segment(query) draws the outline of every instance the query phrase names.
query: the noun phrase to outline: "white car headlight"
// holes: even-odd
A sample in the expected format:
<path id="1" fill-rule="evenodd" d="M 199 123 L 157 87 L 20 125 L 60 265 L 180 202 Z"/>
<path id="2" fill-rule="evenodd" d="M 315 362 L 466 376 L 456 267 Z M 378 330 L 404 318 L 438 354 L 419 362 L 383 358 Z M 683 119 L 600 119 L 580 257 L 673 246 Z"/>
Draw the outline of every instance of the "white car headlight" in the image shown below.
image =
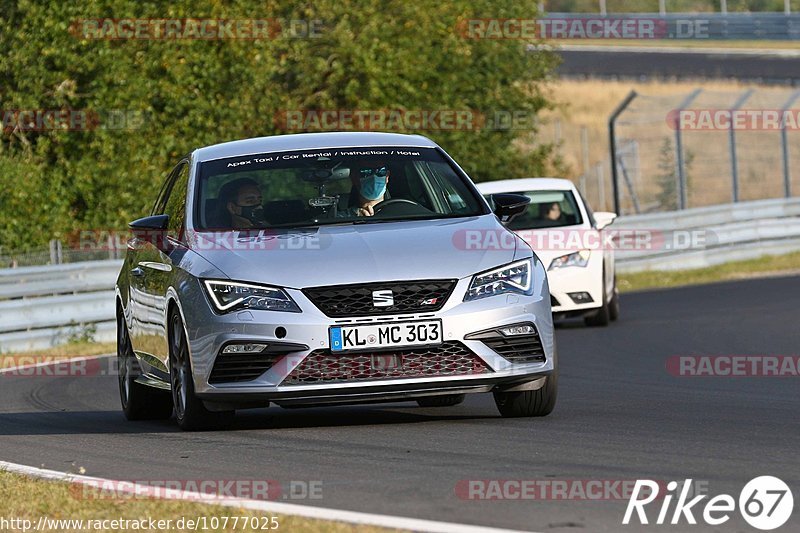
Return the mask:
<path id="1" fill-rule="evenodd" d="M 562 256 L 553 259 L 547 271 L 549 271 L 564 267 L 576 266 L 579 267 L 587 267 L 591 252 L 588 250 L 582 250 L 580 251 Z"/>
<path id="2" fill-rule="evenodd" d="M 532 258 L 515 262 L 474 276 L 463 301 L 473 300 L 506 293 L 530 294 L 532 287 Z"/>
<path id="3" fill-rule="evenodd" d="M 218 280 L 204 280 L 205 287 L 217 311 L 225 313 L 236 310 L 266 310 L 292 312 L 301 312 L 298 306 L 284 290 L 273 287 Z"/>

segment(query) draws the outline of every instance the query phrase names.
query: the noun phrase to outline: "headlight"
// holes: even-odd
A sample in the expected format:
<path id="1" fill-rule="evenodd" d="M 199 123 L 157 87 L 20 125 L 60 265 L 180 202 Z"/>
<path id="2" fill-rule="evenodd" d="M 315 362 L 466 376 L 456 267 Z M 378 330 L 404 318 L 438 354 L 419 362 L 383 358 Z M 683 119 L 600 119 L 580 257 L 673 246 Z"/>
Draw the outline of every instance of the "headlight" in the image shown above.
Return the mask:
<path id="1" fill-rule="evenodd" d="M 582 250 L 577 252 L 576 252 L 553 259 L 547 271 L 549 271 L 564 267 L 576 266 L 579 267 L 587 267 L 591 252 L 588 250 Z"/>
<path id="2" fill-rule="evenodd" d="M 485 297 L 507 293 L 514 293 L 529 294 L 532 286 L 532 259 L 529 258 L 474 276 L 464 300 L 466 301 L 479 299 Z"/>
<path id="3" fill-rule="evenodd" d="M 302 312 L 297 305 L 286 292 L 279 288 L 226 281 L 205 280 L 205 287 L 216 309 L 220 312 L 227 312 L 244 309 L 295 312 Z"/>

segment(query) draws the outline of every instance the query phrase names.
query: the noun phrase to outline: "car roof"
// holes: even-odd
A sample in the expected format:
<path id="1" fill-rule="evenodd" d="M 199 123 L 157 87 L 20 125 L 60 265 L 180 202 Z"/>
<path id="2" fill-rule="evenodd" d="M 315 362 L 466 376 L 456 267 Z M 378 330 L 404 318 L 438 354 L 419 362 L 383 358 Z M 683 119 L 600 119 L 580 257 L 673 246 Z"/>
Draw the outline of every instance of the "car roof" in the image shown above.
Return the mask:
<path id="1" fill-rule="evenodd" d="M 542 190 L 574 190 L 575 186 L 570 180 L 558 178 L 520 178 L 518 179 L 511 179 L 477 183 L 476 185 L 482 194 L 491 194 L 509 192 L 522 192 Z"/>
<path id="2" fill-rule="evenodd" d="M 194 153 L 195 159 L 200 162 L 224 158 L 280 151 L 286 151 L 312 149 L 344 148 L 382 146 L 393 146 L 427 148 L 434 148 L 438 145 L 424 136 L 373 132 L 321 132 L 270 136 L 232 141 L 199 148 Z"/>

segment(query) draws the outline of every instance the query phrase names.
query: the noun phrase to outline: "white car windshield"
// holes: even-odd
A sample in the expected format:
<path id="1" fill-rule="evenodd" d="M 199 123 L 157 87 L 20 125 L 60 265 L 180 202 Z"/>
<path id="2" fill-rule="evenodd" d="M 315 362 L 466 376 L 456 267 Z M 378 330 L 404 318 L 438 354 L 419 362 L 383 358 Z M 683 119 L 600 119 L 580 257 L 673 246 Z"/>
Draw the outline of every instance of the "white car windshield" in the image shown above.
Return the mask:
<path id="1" fill-rule="evenodd" d="M 516 230 L 548 228 L 576 225 L 581 224 L 583 220 L 574 195 L 571 190 L 545 190 L 541 191 L 517 192 L 532 199 L 527 211 L 514 219 L 508 224 L 509 229 Z"/>

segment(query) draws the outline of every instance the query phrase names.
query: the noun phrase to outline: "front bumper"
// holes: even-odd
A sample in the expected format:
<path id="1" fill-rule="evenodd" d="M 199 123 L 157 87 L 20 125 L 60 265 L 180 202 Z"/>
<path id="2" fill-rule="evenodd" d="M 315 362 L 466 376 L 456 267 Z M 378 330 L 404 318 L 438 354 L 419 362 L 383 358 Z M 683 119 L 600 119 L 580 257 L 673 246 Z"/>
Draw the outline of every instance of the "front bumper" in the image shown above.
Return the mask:
<path id="1" fill-rule="evenodd" d="M 464 279 L 459 281 L 445 306 L 438 312 L 341 319 L 329 318 L 315 307 L 299 290 L 286 290 L 304 312 L 290 313 L 263 311 L 245 311 L 217 316 L 207 305 L 193 305 L 182 308 L 189 338 L 196 394 L 206 401 L 236 404 L 275 402 L 286 404 L 386 401 L 424 396 L 488 391 L 501 387 L 512 387 L 551 374 L 556 364 L 556 353 L 548 293 L 543 279 L 535 283 L 533 295 L 501 295 L 468 302 L 461 301 L 471 279 Z M 418 377 L 402 377 L 307 384 L 285 384 L 284 380 L 312 351 L 329 349 L 328 330 L 330 326 L 346 324 L 433 319 L 442 319 L 443 341 L 459 341 L 488 367 L 489 371 L 474 374 Z M 231 342 L 254 342 L 305 345 L 309 349 L 291 353 L 260 376 L 249 381 L 232 383 L 208 383 L 220 347 Z M 470 334 L 492 328 L 517 323 L 533 323 L 538 331 L 545 358 L 543 362 L 515 364 L 500 356 L 482 341 L 465 339 Z"/>
<path id="2" fill-rule="evenodd" d="M 591 257 L 588 267 L 566 267 L 547 272 L 552 298 L 552 312 L 556 315 L 567 314 L 573 316 L 579 316 L 584 313 L 592 312 L 602 305 L 603 282 L 602 277 L 602 258 Z M 587 293 L 592 300 L 585 303 L 573 300 L 574 293 Z"/>

